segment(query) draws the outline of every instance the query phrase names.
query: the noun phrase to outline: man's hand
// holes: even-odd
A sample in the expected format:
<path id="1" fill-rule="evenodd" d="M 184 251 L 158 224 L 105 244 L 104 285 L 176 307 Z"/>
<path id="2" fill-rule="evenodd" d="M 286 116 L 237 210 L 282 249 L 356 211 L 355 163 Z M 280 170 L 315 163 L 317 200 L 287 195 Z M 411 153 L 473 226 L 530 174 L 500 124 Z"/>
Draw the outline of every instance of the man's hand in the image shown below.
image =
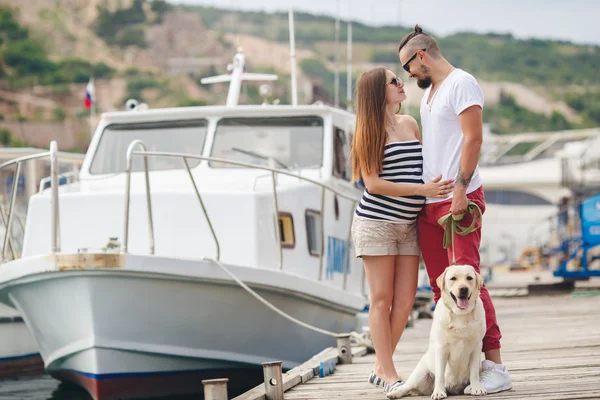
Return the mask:
<path id="1" fill-rule="evenodd" d="M 468 204 L 468 200 L 465 192 L 460 191 L 458 194 L 456 189 L 454 193 L 450 210 L 453 215 L 459 215 L 465 213 L 467 209 Z"/>

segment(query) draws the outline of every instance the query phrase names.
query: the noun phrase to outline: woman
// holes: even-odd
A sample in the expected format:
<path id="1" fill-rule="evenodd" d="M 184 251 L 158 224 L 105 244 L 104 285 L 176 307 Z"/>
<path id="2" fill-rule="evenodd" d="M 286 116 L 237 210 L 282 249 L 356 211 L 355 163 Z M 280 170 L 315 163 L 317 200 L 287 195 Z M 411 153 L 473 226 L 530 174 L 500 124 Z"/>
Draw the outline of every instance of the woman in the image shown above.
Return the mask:
<path id="1" fill-rule="evenodd" d="M 453 187 L 452 181 L 441 181 L 441 176 L 425 184 L 422 180 L 422 146 L 417 122 L 412 117 L 405 115 L 396 115 L 401 103 L 406 99 L 403 82 L 392 72 L 384 68 L 376 68 L 362 74 L 357 81 L 356 108 L 357 122 L 352 148 L 352 167 L 353 181 L 358 181 L 362 177 L 366 188 L 354 216 L 352 227 L 352 236 L 357 257 L 362 257 L 370 292 L 369 326 L 376 353 L 376 362 L 368 381 L 378 386 L 383 386 L 386 394 L 390 395 L 402 382 L 392 361 L 392 354 L 402 334 L 414 301 L 417 285 L 420 250 L 417 241 L 415 220 L 427 197 L 444 198 L 451 192 Z"/>

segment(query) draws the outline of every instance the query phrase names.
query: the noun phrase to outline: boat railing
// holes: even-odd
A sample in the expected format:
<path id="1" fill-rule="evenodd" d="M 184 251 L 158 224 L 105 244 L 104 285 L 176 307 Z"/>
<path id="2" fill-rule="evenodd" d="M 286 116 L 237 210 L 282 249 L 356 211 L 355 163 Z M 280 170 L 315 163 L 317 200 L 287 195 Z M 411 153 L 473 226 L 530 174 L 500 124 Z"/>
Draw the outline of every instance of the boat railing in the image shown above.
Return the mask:
<path id="1" fill-rule="evenodd" d="M 12 231 L 10 232 L 11 234 L 8 244 L 9 245 L 13 260 L 19 258 L 16 250 L 22 248 L 22 242 L 25 230 L 25 215 L 19 213 L 14 210 L 15 218 L 19 225 L 20 229 L 20 237 L 16 239 L 15 238 Z M 7 213 L 4 206 L 0 205 L 0 214 L 4 228 L 6 228 L 7 218 L 6 219 Z M 18 242 L 15 245 L 15 240 Z"/>
<path id="2" fill-rule="evenodd" d="M 305 182 L 313 184 L 321 188 L 320 248 L 319 271 L 319 280 L 322 279 L 323 271 L 324 243 L 324 213 L 326 192 L 329 191 L 340 197 L 351 201 L 356 205 L 357 199 L 341 191 L 326 184 L 300 175 L 291 171 L 230 160 L 184 153 L 173 152 L 147 151 L 144 143 L 140 140 L 135 140 L 130 145 L 127 152 L 126 175 L 125 211 L 123 245 L 122 251 L 126 253 L 128 249 L 130 202 L 132 162 L 134 156 L 144 157 L 144 163 L 145 186 L 148 215 L 150 254 L 154 254 L 155 248 L 153 220 L 148 161 L 148 157 L 168 157 L 182 159 L 210 230 L 216 249 L 216 260 L 220 260 L 220 245 L 212 223 L 204 204 L 203 200 L 187 160 L 198 160 L 221 163 L 258 170 L 268 171 L 271 176 L 276 238 L 278 265 L 279 270 L 283 268 L 283 258 L 281 238 L 278 227 L 279 213 L 277 190 L 277 174 L 293 177 Z M 346 288 L 347 268 L 349 253 L 349 246 L 347 246 L 344 261 L 344 289 Z M 347 233 L 350 238 L 350 226 Z"/>
<path id="3" fill-rule="evenodd" d="M 15 247 L 12 242 L 11 228 L 14 217 L 16 213 L 14 208 L 18 189 L 18 183 L 21 172 L 21 165 L 26 162 L 37 159 L 46 158 L 50 159 L 51 174 L 50 178 L 51 186 L 51 248 L 53 253 L 60 252 L 59 212 L 58 183 L 58 151 L 56 142 L 52 140 L 49 151 L 16 158 L 0 164 L 0 170 L 16 165 L 7 215 L 5 215 L 4 209 L 0 207 L 0 213 L 5 226 L 5 233 L 3 241 L 2 254 L 2 262 L 7 262 L 7 251 L 10 246 L 13 258 L 16 259 Z"/>
<path id="4" fill-rule="evenodd" d="M 588 129 L 582 129 L 551 132 L 540 132 L 500 135 L 492 135 L 484 137 L 484 144 L 480 158 L 481 165 L 493 165 L 504 161 L 515 162 L 524 162 L 531 161 L 542 156 L 550 151 L 559 142 L 567 142 L 592 139 L 600 137 L 600 128 L 592 128 Z"/>

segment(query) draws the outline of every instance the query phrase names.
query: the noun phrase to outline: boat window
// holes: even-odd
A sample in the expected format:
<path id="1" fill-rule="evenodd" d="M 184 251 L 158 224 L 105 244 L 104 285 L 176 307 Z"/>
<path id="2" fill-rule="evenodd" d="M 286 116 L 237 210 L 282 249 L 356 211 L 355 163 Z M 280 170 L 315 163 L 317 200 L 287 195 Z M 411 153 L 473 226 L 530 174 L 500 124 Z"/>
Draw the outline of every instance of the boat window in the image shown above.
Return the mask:
<path id="1" fill-rule="evenodd" d="M 310 255 L 315 256 L 319 256 L 321 253 L 321 214 L 319 211 L 311 210 L 306 210 L 305 215 L 306 228 L 307 234 L 308 250 Z"/>
<path id="2" fill-rule="evenodd" d="M 485 200 L 486 204 L 511 205 L 535 206 L 540 205 L 552 205 L 553 203 L 537 195 L 526 192 L 510 190 L 503 190 L 485 189 Z"/>
<path id="3" fill-rule="evenodd" d="M 159 151 L 187 153 L 197 155 L 201 155 L 207 133 L 207 120 L 194 120 L 190 121 L 159 122 L 132 124 L 116 124 L 107 126 L 102 133 L 98 147 L 93 159 L 90 169 L 90 174 L 104 174 L 124 172 L 126 168 L 126 153 L 131 142 L 138 139 L 143 141 L 148 151 Z M 184 165 L 183 160 L 179 158 L 153 156 L 148 158 L 149 170 L 158 170 L 183 169 Z M 133 156 L 132 171 L 144 171 L 143 157 Z M 197 166 L 201 160 L 191 159 L 188 162 L 191 168 Z"/>
<path id="4" fill-rule="evenodd" d="M 252 118 L 224 118 L 219 121 L 216 131 L 211 156 L 246 163 L 264 166 L 269 166 L 270 161 L 275 168 L 282 169 L 313 168 L 322 166 L 323 140 L 323 118 L 304 116 L 302 117 L 274 117 Z M 230 164 L 211 161 L 209 166 L 217 168 L 231 168 L 236 166 Z"/>
<path id="5" fill-rule="evenodd" d="M 292 214 L 288 212 L 279 212 L 279 216 L 278 220 L 280 233 L 281 243 L 282 248 L 295 248 L 295 236 L 293 220 Z"/>
<path id="6" fill-rule="evenodd" d="M 349 181 L 351 180 L 350 148 L 350 139 L 346 132 L 340 128 L 334 127 L 334 155 L 333 174 L 335 177 Z"/>

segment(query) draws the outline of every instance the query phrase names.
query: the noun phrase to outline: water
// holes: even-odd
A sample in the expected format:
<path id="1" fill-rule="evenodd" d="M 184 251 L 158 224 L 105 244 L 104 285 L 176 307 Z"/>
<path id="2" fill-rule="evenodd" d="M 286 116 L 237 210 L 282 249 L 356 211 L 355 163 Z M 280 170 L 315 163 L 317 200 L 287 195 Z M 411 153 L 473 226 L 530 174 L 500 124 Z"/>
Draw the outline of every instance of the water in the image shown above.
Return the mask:
<path id="1" fill-rule="evenodd" d="M 39 376 L 29 376 L 14 378 L 6 378 L 0 381 L 0 400 L 33 399 L 51 399 L 92 400 L 86 391 L 74 385 L 61 383 L 47 375 L 41 375 Z"/>
<path id="2" fill-rule="evenodd" d="M 69 383 L 60 382 L 46 374 L 31 375 L 0 379 L 0 400 L 34 399 L 61 400 L 92 400 L 92 397 L 83 389 L 76 385 Z M 247 370 L 244 377 L 231 380 L 228 384 L 228 397 L 232 398 L 246 392 L 256 386 L 263 382 L 262 368 L 256 368 Z M 196 393 L 185 395 L 174 395 L 159 397 L 153 397 L 152 400 L 162 399 L 177 400 L 203 400 L 203 393 Z M 228 377 L 225 373 L 222 377 Z"/>

